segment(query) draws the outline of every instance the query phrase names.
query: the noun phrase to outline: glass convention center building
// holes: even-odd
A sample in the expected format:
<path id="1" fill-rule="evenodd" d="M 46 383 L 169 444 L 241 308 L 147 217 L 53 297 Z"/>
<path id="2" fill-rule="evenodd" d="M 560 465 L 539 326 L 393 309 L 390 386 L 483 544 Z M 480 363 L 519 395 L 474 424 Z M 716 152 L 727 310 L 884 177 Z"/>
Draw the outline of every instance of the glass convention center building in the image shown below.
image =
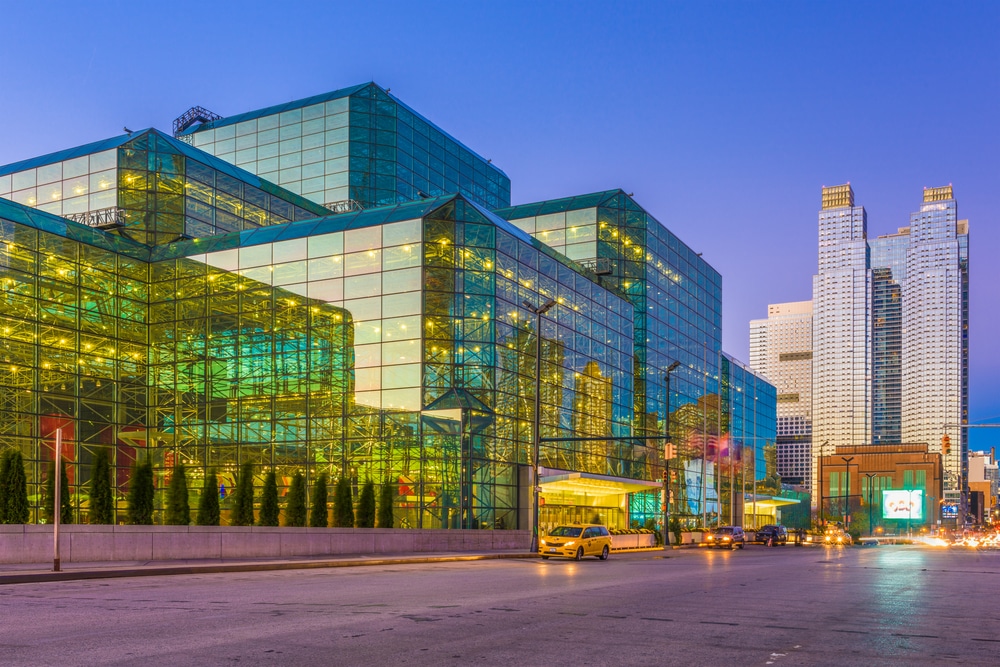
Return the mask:
<path id="1" fill-rule="evenodd" d="M 59 431 L 77 520 L 87 521 L 91 460 L 102 447 L 114 461 L 121 521 L 131 468 L 138 459 L 153 461 L 159 509 L 172 466 L 186 464 L 194 501 L 210 468 L 216 471 L 225 514 L 238 465 L 250 461 L 260 479 L 273 469 L 283 489 L 295 473 L 393 486 L 395 525 L 414 528 L 527 528 L 531 522 L 533 450 L 539 437 L 540 525 L 596 520 L 616 528 L 658 526 L 662 516 L 665 434 L 676 453 L 670 464 L 671 512 L 689 524 L 742 522 L 749 485 L 766 475 L 765 452 L 775 441 L 775 388 L 721 351 L 721 276 L 621 190 L 511 207 L 508 176 L 373 83 L 228 118 L 195 107 L 175 121 L 172 135 L 150 129 L 0 167 L 0 449 L 16 448 L 26 457 L 34 519 L 41 519 L 42 492 Z"/>

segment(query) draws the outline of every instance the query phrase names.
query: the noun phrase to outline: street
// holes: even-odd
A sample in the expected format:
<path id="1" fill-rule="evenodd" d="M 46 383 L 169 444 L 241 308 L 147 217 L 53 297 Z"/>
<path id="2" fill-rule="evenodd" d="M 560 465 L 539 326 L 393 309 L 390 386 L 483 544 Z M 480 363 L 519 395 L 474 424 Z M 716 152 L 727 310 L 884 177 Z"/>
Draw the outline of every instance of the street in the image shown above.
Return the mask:
<path id="1" fill-rule="evenodd" d="M 745 551 L 674 550 L 664 553 L 613 554 L 609 561 L 516 560 L 21 584 L 0 587 L 0 665 L 186 665 L 190 664 L 291 665 L 752 665 L 997 664 L 1000 628 L 995 598 L 1000 552 L 930 548 L 917 546 L 770 548 L 749 545 Z"/>

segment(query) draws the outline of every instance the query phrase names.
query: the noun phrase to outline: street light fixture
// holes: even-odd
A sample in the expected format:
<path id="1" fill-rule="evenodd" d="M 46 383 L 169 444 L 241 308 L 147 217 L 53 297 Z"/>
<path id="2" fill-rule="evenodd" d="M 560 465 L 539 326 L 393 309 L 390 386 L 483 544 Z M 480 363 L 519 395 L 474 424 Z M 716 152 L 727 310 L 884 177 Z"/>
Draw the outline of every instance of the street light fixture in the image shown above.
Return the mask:
<path id="1" fill-rule="evenodd" d="M 674 361 L 664 370 L 665 390 L 665 427 L 664 456 L 664 506 L 663 529 L 663 543 L 666 547 L 670 547 L 669 514 L 670 492 L 670 482 L 669 461 L 672 456 L 672 445 L 670 431 L 670 374 L 681 365 L 679 361 Z"/>
<path id="2" fill-rule="evenodd" d="M 877 473 L 863 473 L 868 479 L 868 494 L 869 516 L 869 536 L 872 536 L 873 532 L 873 521 L 872 517 L 873 503 L 873 490 L 874 480 L 877 476 Z"/>
<path id="3" fill-rule="evenodd" d="M 531 547 L 532 553 L 538 553 L 539 537 L 539 497 L 540 487 L 539 472 L 541 412 L 541 317 L 557 304 L 555 300 L 549 299 L 546 302 L 536 307 L 526 300 L 521 303 L 527 310 L 535 315 L 536 323 L 535 329 L 536 337 L 535 358 L 536 362 L 533 435 L 532 478 Z"/>
<path id="4" fill-rule="evenodd" d="M 846 530 L 849 525 L 849 519 L 850 475 L 849 470 L 850 462 L 856 458 L 852 456 L 850 457 L 842 456 L 841 458 L 845 463 L 845 467 L 846 481 L 844 499 L 844 529 Z"/>

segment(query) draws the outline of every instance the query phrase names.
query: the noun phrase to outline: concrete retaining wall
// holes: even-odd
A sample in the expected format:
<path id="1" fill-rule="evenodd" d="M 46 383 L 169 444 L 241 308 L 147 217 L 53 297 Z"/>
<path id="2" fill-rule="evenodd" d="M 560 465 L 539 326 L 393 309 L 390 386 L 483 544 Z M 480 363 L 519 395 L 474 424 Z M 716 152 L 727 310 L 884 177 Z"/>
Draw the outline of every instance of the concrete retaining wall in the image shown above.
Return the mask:
<path id="1" fill-rule="evenodd" d="M 186 559 L 278 558 L 348 554 L 386 554 L 395 553 L 530 550 L 530 535 L 529 531 L 485 530 L 442 530 L 252 527 L 67 525 L 60 528 L 60 557 L 63 562 L 133 561 L 156 561 Z M 0 563 L 42 563 L 51 561 L 53 556 L 53 533 L 51 525 L 0 525 Z"/>

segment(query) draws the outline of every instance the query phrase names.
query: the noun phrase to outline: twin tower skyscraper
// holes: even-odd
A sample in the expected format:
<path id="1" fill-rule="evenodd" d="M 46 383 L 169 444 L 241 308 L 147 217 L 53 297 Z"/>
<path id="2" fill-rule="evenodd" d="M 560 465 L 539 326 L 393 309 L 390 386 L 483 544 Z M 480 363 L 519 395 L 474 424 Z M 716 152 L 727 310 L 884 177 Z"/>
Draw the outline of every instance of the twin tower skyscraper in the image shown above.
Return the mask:
<path id="1" fill-rule="evenodd" d="M 943 455 L 945 501 L 960 502 L 967 475 L 967 441 L 965 425 L 968 415 L 969 301 L 968 220 L 959 220 L 952 186 L 925 189 L 919 210 L 911 214 L 909 225 L 892 234 L 868 239 L 866 209 L 855 205 L 854 190 L 848 184 L 823 188 L 819 225 L 818 270 L 813 279 L 812 301 L 769 306 L 769 318 L 751 321 L 751 366 L 777 384 L 779 472 L 808 484 L 814 480 L 817 457 L 835 454 L 836 446 L 922 444 Z"/>

